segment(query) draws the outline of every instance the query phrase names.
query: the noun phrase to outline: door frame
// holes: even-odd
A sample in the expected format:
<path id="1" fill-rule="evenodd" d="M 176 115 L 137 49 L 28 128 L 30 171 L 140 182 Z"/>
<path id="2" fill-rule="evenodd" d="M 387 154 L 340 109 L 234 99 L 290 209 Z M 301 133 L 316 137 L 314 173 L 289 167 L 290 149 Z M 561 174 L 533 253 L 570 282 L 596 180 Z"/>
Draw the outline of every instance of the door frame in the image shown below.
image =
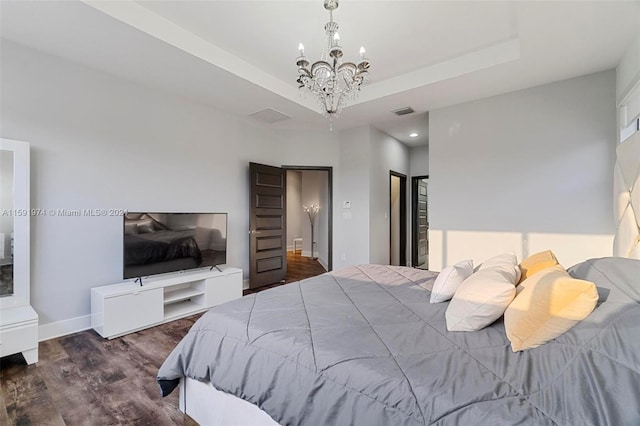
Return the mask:
<path id="1" fill-rule="evenodd" d="M 418 260 L 418 253 L 417 249 L 418 245 L 418 229 L 419 227 L 417 211 L 418 203 L 418 196 L 417 185 L 419 180 L 425 179 L 429 179 L 429 175 L 422 175 L 418 176 L 412 176 L 411 192 L 412 206 L 411 214 L 412 232 L 412 239 L 411 255 L 412 267 L 416 267 Z M 428 229 L 428 218 L 427 216 L 427 231 Z M 427 213 L 428 211 L 428 200 L 427 202 Z M 427 233 L 427 242 L 428 240 L 428 231 Z M 428 199 L 428 191 L 427 193 L 427 201 Z"/>
<path id="2" fill-rule="evenodd" d="M 392 201 L 391 197 L 392 187 L 392 178 L 396 177 L 400 179 L 400 226 L 399 235 L 400 239 L 399 244 L 400 248 L 399 259 L 400 266 L 407 266 L 407 258 L 406 254 L 407 248 L 407 176 L 398 172 L 391 170 L 389 172 L 389 264 L 391 264 L 392 254 L 392 243 L 393 245 L 391 228 L 392 212 Z"/>
<path id="3" fill-rule="evenodd" d="M 333 167 L 329 166 L 306 166 L 284 165 L 280 167 L 286 171 L 326 171 L 328 178 L 328 202 L 327 211 L 329 212 L 328 219 L 328 249 L 327 270 L 332 272 L 333 258 Z"/>

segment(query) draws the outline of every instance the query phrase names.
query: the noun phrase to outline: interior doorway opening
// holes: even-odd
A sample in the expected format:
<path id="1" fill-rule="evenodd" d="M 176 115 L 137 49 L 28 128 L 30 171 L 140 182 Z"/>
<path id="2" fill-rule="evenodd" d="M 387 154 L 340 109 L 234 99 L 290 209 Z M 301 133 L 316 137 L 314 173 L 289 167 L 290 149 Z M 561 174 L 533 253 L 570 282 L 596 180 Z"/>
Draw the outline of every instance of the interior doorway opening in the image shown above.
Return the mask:
<path id="1" fill-rule="evenodd" d="M 333 192 L 332 167 L 308 166 L 285 166 L 279 167 L 250 163 L 250 173 L 249 256 L 250 268 L 249 293 L 293 281 L 297 281 L 332 270 L 333 244 Z M 319 210 L 314 222 L 313 245 L 311 235 L 311 222 L 303 207 L 317 206 Z M 288 230 L 289 221 L 298 222 L 298 229 Z"/>
<path id="2" fill-rule="evenodd" d="M 390 265 L 403 266 L 407 266 L 407 248 L 406 240 L 407 232 L 407 215 L 406 200 L 407 188 L 406 190 L 407 176 L 390 170 L 390 184 L 389 188 L 390 200 L 389 229 L 390 227 Z"/>
<path id="3" fill-rule="evenodd" d="M 332 269 L 332 172 L 331 167 L 315 167 L 283 166 L 287 174 L 287 220 L 286 224 L 288 267 L 286 282 L 291 282 L 321 274 Z"/>

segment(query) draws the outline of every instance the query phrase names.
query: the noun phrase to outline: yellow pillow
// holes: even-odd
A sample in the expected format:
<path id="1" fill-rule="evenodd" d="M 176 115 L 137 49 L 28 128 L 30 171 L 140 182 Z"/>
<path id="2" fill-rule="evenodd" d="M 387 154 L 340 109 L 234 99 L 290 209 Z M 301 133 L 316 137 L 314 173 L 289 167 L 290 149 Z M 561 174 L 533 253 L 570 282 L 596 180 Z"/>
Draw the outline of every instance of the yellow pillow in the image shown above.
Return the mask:
<path id="1" fill-rule="evenodd" d="M 535 273 L 552 266 L 560 264 L 551 250 L 540 252 L 530 256 L 522 261 L 519 265 L 521 272 L 521 276 L 518 283 L 520 283 Z"/>
<path id="2" fill-rule="evenodd" d="M 598 300 L 598 294 L 595 284 L 591 282 L 572 278 L 559 264 L 543 270 L 521 283 L 517 288 L 517 294 L 515 298 L 507 308 L 504 314 L 504 321 L 506 333 L 514 352 L 535 348 L 563 334 L 589 315 L 595 307 Z"/>

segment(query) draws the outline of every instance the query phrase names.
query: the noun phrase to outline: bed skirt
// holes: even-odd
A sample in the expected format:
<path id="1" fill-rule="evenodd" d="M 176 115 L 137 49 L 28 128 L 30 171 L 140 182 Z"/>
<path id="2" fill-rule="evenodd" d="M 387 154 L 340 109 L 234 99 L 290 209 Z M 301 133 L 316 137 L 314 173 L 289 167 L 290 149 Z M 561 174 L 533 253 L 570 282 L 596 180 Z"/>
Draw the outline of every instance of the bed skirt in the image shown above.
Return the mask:
<path id="1" fill-rule="evenodd" d="M 202 382 L 189 378 L 182 378 L 180 383 L 179 402 L 181 411 L 200 424 L 206 425 L 244 426 L 248 425 L 259 426 L 275 426 L 279 424 L 258 407 L 244 400 L 216 389 L 208 382 Z"/>

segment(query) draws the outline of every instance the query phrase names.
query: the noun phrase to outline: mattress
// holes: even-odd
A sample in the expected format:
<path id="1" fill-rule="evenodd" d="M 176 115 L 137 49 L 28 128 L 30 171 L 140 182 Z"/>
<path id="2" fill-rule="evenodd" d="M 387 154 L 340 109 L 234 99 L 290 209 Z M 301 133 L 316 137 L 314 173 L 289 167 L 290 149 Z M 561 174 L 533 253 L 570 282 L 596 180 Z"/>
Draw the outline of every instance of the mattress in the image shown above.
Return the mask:
<path id="1" fill-rule="evenodd" d="M 568 270 L 574 276 L 596 282 L 601 300 L 592 314 L 573 329 L 539 348 L 513 354 L 501 320 L 478 332 L 447 332 L 444 315 L 448 303 L 429 304 L 429 296 L 436 273 L 401 267 L 366 265 L 350 267 L 255 294 L 215 307 L 200 318 L 163 364 L 157 376 L 164 395 L 172 391 L 182 376 L 210 382 L 219 390 L 255 404 L 280 424 L 305 425 L 329 424 L 408 425 L 443 424 L 529 424 L 600 425 L 640 424 L 640 338 L 640 260 L 606 258 L 587 261 Z"/>

